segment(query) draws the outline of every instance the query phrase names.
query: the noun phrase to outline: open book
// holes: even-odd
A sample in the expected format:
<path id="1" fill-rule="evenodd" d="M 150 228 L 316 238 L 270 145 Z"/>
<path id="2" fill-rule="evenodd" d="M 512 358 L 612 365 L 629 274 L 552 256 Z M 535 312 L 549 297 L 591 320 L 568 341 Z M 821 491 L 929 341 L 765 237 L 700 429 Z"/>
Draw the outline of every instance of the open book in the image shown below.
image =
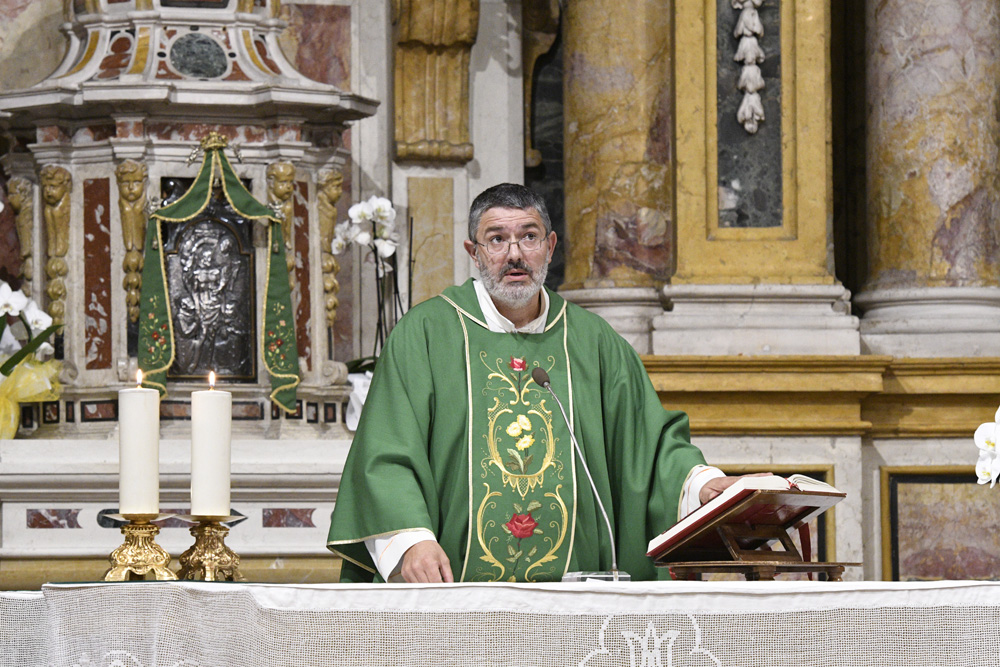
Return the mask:
<path id="1" fill-rule="evenodd" d="M 684 517 L 672 527 L 649 542 L 647 555 L 658 560 L 676 560 L 680 558 L 692 560 L 723 560 L 729 557 L 717 530 L 719 525 L 763 526 L 777 526 L 786 530 L 801 526 L 847 496 L 831 485 L 797 473 L 786 478 L 778 476 L 742 477 L 716 497 Z M 740 547 L 747 549 L 754 549 L 774 540 L 746 537 Z M 663 558 L 675 550 L 679 552 L 668 559 Z"/>

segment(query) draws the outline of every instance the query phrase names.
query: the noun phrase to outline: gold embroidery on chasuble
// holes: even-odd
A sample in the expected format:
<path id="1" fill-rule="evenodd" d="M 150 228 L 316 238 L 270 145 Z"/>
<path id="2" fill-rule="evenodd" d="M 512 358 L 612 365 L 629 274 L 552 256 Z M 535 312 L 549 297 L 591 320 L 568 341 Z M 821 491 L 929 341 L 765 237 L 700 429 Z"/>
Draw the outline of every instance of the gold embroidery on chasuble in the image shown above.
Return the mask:
<path id="1" fill-rule="evenodd" d="M 474 324 L 466 328 L 470 413 L 470 536 L 462 578 L 467 581 L 558 581 L 566 571 L 570 554 L 575 513 L 575 480 L 572 444 L 566 427 L 550 394 L 531 379 L 531 371 L 537 366 L 566 383 L 568 361 L 564 351 L 562 330 L 530 335 L 496 335 Z"/>

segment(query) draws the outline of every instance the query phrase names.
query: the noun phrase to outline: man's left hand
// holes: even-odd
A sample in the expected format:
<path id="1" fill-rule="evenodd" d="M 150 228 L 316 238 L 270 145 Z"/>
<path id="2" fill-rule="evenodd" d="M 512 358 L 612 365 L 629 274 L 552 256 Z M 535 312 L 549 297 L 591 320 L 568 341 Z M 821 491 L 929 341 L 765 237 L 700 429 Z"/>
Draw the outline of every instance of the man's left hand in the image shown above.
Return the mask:
<path id="1" fill-rule="evenodd" d="M 699 494 L 699 500 L 702 505 L 706 503 L 720 494 L 727 488 L 743 477 L 755 477 L 770 476 L 774 473 L 767 472 L 736 476 L 728 476 L 715 478 L 710 480 L 703 485 Z"/>

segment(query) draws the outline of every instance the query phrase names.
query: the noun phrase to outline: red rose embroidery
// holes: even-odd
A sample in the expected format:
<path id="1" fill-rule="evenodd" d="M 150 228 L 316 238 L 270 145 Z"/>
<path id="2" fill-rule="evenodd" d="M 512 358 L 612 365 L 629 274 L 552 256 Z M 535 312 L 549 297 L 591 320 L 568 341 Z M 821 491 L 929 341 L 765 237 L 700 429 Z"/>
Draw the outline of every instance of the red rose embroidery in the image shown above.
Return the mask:
<path id="1" fill-rule="evenodd" d="M 514 371 L 525 371 L 527 367 L 526 361 L 524 358 L 520 358 L 510 357 L 509 367 Z"/>
<path id="2" fill-rule="evenodd" d="M 530 512 L 526 514 L 514 514 L 510 520 L 505 524 L 515 538 L 521 539 L 532 536 L 538 524 L 532 517 Z"/>

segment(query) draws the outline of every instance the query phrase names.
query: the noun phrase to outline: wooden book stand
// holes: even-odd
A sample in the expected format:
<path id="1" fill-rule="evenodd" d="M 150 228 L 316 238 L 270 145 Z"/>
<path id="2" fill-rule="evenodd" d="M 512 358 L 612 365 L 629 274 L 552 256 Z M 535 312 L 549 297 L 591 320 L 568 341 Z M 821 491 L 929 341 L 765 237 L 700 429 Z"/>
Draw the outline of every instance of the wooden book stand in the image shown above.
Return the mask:
<path id="1" fill-rule="evenodd" d="M 845 567 L 860 565 L 855 563 L 811 562 L 808 522 L 840 501 L 846 494 L 791 490 L 755 490 L 747 497 L 695 526 L 675 544 L 655 557 L 656 566 L 669 568 L 674 577 L 680 579 L 700 579 L 706 573 L 741 573 L 748 580 L 773 580 L 776 574 L 794 572 L 823 573 L 828 581 L 841 581 Z M 791 529 L 799 529 L 806 558 L 799 551 L 790 534 Z M 779 542 L 784 550 L 773 550 L 771 545 Z"/>

